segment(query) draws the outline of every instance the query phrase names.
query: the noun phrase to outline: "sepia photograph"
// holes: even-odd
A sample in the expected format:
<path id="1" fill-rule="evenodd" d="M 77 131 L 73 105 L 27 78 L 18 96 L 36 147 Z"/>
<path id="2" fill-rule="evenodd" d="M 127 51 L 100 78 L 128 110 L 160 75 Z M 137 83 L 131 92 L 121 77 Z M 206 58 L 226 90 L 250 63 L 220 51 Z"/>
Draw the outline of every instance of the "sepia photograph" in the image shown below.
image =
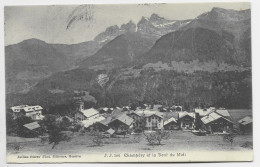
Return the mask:
<path id="1" fill-rule="evenodd" d="M 201 3 L 161 3 L 131 4 L 104 4 L 9 6 L 4 7 L 5 110 L 6 130 L 6 163 L 116 162 L 202 162 L 253 161 L 252 63 L 251 52 L 251 2 L 227 2 Z"/>

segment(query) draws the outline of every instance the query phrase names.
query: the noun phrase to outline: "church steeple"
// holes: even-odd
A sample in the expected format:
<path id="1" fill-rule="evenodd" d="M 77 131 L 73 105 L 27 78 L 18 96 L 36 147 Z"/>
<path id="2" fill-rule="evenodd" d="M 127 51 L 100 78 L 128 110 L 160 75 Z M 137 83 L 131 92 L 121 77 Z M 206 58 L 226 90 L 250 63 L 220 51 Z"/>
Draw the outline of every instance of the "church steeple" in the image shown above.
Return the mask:
<path id="1" fill-rule="evenodd" d="M 76 105 L 78 109 L 78 111 L 83 111 L 84 109 L 84 102 L 80 99 L 76 101 Z"/>

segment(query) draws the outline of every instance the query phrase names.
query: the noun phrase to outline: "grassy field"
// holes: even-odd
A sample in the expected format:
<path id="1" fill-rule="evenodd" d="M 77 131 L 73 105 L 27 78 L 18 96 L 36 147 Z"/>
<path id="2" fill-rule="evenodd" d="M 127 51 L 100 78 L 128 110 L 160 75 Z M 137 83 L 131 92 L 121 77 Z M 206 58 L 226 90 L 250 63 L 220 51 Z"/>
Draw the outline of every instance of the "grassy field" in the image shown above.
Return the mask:
<path id="1" fill-rule="evenodd" d="M 67 142 L 62 142 L 53 149 L 51 144 L 46 143 L 42 143 L 38 140 L 29 141 L 25 142 L 20 142 L 21 148 L 19 151 L 13 149 L 14 142 L 7 144 L 7 154 L 17 154 L 21 153 L 26 154 L 34 153 L 43 154 L 53 154 L 68 153 L 66 154 L 81 153 L 88 154 L 110 152 L 134 152 L 169 151 L 187 150 L 192 151 L 235 151 L 252 150 L 252 135 L 239 135 L 235 137 L 234 142 L 232 146 L 230 144 L 223 141 L 222 136 L 217 135 L 203 136 L 196 136 L 190 132 L 178 131 L 172 131 L 170 134 L 170 138 L 166 140 L 163 140 L 161 145 L 152 146 L 148 144 L 143 134 L 131 135 L 125 138 L 104 138 L 102 146 L 95 146 L 91 139 L 93 137 L 88 133 L 83 134 L 78 133 L 74 133 L 71 141 Z"/>

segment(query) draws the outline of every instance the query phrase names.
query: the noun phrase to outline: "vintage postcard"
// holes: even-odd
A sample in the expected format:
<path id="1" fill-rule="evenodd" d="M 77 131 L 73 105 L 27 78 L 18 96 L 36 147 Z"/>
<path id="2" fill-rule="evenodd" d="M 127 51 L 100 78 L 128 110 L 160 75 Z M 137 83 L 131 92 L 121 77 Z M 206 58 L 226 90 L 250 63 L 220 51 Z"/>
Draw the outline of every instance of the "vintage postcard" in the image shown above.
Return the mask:
<path id="1" fill-rule="evenodd" d="M 221 3 L 119 4 L 99 4 L 32 6 L 5 6 L 4 11 L 5 51 L 6 109 L 6 158 L 8 163 L 49 163 L 72 162 L 207 162 L 230 161 L 253 161 L 252 98 L 251 50 L 251 11 L 249 2 Z"/>

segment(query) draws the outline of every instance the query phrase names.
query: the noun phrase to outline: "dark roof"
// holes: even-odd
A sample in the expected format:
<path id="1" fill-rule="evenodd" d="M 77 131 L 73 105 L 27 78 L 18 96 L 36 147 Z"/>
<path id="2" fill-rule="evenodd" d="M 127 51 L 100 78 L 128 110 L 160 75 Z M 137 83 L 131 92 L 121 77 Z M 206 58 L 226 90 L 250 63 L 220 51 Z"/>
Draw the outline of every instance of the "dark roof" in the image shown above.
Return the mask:
<path id="1" fill-rule="evenodd" d="M 179 115 L 179 119 L 181 119 L 187 116 L 192 118 L 195 119 L 195 113 L 193 112 L 182 111 L 178 113 Z"/>
<path id="2" fill-rule="evenodd" d="M 164 117 L 164 121 L 166 121 L 171 118 L 173 118 L 171 117 L 175 118 L 175 120 L 178 120 L 178 112 L 165 112 L 163 113 Z"/>

